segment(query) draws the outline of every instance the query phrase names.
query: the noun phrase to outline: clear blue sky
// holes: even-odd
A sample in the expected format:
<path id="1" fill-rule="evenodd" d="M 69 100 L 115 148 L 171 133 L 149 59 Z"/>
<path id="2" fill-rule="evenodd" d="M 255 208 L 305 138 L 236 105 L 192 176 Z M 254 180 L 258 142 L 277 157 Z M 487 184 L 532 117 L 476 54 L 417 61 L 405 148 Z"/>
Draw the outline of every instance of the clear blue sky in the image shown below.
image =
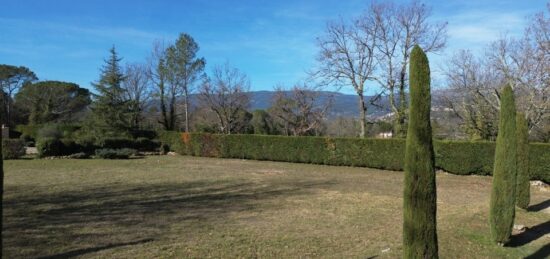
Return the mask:
<path id="1" fill-rule="evenodd" d="M 347 0 L 316 0 L 298 1 L 294 0 L 244 1 L 217 0 L 187 1 L 111 1 L 24 0 L 10 1 L 4 0 L 0 9 L 0 63 L 26 66 L 33 70 L 41 80 L 58 80 L 75 82 L 86 88 L 98 78 L 98 71 L 108 53 L 108 49 L 114 44 L 125 62 L 143 62 L 149 54 L 156 39 L 173 41 L 181 31 L 193 36 L 201 48 L 199 55 L 206 57 L 208 73 L 213 65 L 228 61 L 249 75 L 253 90 L 269 90 L 278 83 L 290 85 L 306 77 L 305 72 L 315 64 L 316 49 L 315 38 L 321 35 L 327 21 L 343 17 L 355 16 L 363 10 L 369 1 Z M 443 56 L 448 56 L 457 49 L 466 48 L 479 52 L 489 43 L 504 33 L 512 36 L 521 35 L 526 24 L 526 16 L 545 9 L 546 0 L 494 0 L 464 1 L 458 0 L 436 1 L 424 1 L 432 7 L 432 21 L 449 21 L 449 42 Z M 432 69 L 437 69 L 444 59 L 440 56 L 433 56 Z"/>

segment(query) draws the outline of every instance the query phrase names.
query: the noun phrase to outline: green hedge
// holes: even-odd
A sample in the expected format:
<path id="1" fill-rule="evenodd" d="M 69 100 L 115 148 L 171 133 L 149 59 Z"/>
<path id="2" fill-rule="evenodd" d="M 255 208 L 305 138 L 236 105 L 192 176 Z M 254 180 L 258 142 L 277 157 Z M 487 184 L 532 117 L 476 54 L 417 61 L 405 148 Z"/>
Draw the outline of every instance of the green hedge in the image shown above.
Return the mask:
<path id="1" fill-rule="evenodd" d="M 3 159 L 7 160 L 8 159 L 17 159 L 25 155 L 26 152 L 25 147 L 25 143 L 23 140 L 17 139 L 3 139 L 2 142 L 2 155 Z"/>
<path id="2" fill-rule="evenodd" d="M 186 144 L 181 133 L 173 132 L 161 132 L 159 136 L 163 144 L 170 146 L 170 150 L 180 154 L 197 156 L 262 160 L 346 166 L 354 166 L 394 170 L 403 170 L 405 143 L 404 139 L 368 139 L 346 138 L 312 137 L 296 137 L 264 135 L 224 135 L 201 133 L 190 133 Z M 434 141 L 436 167 L 450 173 L 462 175 L 474 174 L 481 175 L 492 175 L 495 146 L 494 142 L 442 141 Z M 530 168 L 531 178 L 550 182 L 550 144 L 535 143 L 530 145 Z"/>

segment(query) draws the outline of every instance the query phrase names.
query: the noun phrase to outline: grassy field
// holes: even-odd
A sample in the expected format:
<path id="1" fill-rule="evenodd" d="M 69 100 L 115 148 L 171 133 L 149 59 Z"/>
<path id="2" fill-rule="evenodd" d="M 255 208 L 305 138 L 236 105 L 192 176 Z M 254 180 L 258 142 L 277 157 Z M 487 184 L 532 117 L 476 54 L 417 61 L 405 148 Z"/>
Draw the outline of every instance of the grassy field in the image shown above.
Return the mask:
<path id="1" fill-rule="evenodd" d="M 397 258 L 401 256 L 402 188 L 403 173 L 370 169 L 299 164 L 173 156 L 161 156 L 129 160 L 22 160 L 5 162 L 6 175 L 4 209 L 4 258 L 69 257 L 96 257 L 109 258 L 256 257 L 299 258 L 316 257 L 339 258 Z M 540 211 L 550 205 L 550 193 L 532 188 L 532 212 L 517 211 L 516 223 L 530 227 L 526 232 L 515 235 L 511 247 L 502 247 L 492 244 L 489 237 L 488 217 L 491 177 L 438 174 L 438 232 L 441 258 L 501 258 L 542 257 L 550 255 L 550 215 Z"/>

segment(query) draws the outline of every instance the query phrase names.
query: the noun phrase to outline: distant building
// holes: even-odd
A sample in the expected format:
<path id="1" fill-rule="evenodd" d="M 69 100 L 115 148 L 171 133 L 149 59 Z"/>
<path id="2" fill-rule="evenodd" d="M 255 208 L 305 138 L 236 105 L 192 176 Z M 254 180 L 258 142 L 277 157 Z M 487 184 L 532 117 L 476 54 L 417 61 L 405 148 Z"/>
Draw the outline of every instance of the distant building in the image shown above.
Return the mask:
<path id="1" fill-rule="evenodd" d="M 377 133 L 376 138 L 391 138 L 393 137 L 393 133 L 391 132 L 382 132 L 378 134 Z"/>

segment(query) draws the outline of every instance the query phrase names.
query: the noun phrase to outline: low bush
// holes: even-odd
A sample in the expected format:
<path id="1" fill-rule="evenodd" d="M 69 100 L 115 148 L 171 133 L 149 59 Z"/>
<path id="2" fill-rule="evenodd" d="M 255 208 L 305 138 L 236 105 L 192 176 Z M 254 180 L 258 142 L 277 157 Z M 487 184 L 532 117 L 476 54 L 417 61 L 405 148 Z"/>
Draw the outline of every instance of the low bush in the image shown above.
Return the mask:
<path id="1" fill-rule="evenodd" d="M 17 159 L 25 155 L 26 151 L 25 150 L 25 143 L 23 140 L 17 139 L 3 139 L 2 142 L 2 155 L 3 159 Z"/>
<path id="2" fill-rule="evenodd" d="M 83 152 L 79 152 L 79 153 L 72 154 L 68 156 L 68 158 L 75 159 L 86 159 L 90 158 L 90 155 L 88 154 Z"/>
<path id="3" fill-rule="evenodd" d="M 96 156 L 100 158 L 107 159 L 127 159 L 132 156 L 136 154 L 138 152 L 134 149 L 125 148 L 119 149 L 111 149 L 106 148 L 102 149 L 97 149 L 95 152 Z"/>
<path id="4" fill-rule="evenodd" d="M 170 146 L 170 150 L 182 154 L 198 156 L 278 161 L 346 166 L 355 166 L 394 170 L 403 170 L 405 146 L 405 139 L 369 139 L 347 138 L 272 136 L 266 135 L 225 135 L 202 133 L 186 133 L 164 132 L 159 135 L 162 143 Z M 491 175 L 493 166 L 495 147 L 494 142 L 444 141 L 434 141 L 436 167 L 450 173 L 462 175 L 474 174 L 481 175 Z M 530 144 L 530 169 L 531 179 L 542 180 L 550 183 L 550 144 Z"/>

